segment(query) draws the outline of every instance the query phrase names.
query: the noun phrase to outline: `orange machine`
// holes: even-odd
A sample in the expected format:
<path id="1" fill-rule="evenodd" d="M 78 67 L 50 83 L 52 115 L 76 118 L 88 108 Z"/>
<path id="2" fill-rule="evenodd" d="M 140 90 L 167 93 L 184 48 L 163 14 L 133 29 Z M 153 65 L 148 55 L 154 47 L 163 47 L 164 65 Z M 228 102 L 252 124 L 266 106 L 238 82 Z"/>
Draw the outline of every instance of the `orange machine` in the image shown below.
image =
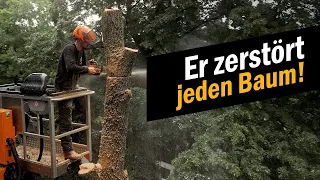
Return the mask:
<path id="1" fill-rule="evenodd" d="M 5 178 L 6 177 L 11 176 L 14 172 L 13 168 L 14 169 L 18 163 L 19 162 L 16 163 L 16 159 L 18 158 L 13 156 L 17 155 L 14 144 L 15 142 L 15 128 L 13 125 L 12 110 L 0 108 L 0 180 L 4 180 Z"/>

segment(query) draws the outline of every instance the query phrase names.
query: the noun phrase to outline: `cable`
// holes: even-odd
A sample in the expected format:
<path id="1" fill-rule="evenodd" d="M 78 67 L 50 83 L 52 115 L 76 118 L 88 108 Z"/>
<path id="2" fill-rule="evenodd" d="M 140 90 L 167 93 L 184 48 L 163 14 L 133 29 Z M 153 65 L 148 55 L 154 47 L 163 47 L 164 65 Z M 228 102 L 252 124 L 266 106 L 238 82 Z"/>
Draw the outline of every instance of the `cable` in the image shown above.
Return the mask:
<path id="1" fill-rule="evenodd" d="M 42 157 L 43 151 L 43 142 L 44 144 L 43 139 L 41 136 L 40 141 L 40 151 L 37 161 L 40 161 Z M 40 127 L 40 135 L 43 135 L 43 122 L 42 115 L 39 115 Z"/>

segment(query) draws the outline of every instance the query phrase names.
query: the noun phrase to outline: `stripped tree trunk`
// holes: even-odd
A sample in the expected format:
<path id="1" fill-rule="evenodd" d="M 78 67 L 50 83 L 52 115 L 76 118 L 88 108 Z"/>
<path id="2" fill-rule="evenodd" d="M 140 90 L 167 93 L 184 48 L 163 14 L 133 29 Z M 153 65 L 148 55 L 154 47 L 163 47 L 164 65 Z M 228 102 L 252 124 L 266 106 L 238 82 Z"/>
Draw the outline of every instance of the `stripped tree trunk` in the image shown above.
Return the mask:
<path id="1" fill-rule="evenodd" d="M 94 171 L 94 168 L 99 170 L 99 179 L 110 180 L 120 180 L 127 179 L 126 171 L 124 169 L 126 142 L 128 119 L 128 110 L 131 97 L 131 91 L 128 89 L 130 85 L 130 78 L 132 71 L 133 61 L 137 51 L 129 48 L 125 48 L 124 43 L 124 19 L 120 10 L 112 9 L 105 9 L 103 12 L 101 21 L 103 30 L 103 37 L 107 71 L 106 78 L 106 92 L 105 96 L 104 119 L 102 126 L 101 138 L 100 145 L 98 166 L 95 167 L 88 164 L 83 164 L 80 168 L 79 174 L 86 174 L 89 172 Z"/>
<path id="2" fill-rule="evenodd" d="M 107 68 L 106 86 L 105 107 L 104 121 L 102 127 L 102 129 L 99 156 L 99 162 L 103 169 L 101 176 L 102 179 L 118 180 L 123 179 L 125 157 L 126 141 L 128 118 L 128 113 L 129 103 L 131 96 L 131 92 L 129 89 L 129 82 L 133 64 L 134 54 L 130 49 L 125 48 L 124 43 L 124 19 L 120 10 L 109 9 L 105 9 L 102 16 L 103 35 Z"/>

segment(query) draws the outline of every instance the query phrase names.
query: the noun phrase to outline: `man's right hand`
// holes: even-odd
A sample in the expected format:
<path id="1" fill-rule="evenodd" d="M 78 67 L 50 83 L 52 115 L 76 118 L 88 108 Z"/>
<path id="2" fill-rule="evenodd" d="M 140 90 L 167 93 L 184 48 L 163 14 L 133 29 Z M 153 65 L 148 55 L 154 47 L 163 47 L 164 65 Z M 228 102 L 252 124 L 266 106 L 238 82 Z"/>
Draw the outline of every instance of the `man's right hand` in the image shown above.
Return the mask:
<path id="1" fill-rule="evenodd" d="M 93 75 L 102 73 L 100 72 L 102 71 L 98 68 L 90 66 L 88 66 L 88 74 Z"/>

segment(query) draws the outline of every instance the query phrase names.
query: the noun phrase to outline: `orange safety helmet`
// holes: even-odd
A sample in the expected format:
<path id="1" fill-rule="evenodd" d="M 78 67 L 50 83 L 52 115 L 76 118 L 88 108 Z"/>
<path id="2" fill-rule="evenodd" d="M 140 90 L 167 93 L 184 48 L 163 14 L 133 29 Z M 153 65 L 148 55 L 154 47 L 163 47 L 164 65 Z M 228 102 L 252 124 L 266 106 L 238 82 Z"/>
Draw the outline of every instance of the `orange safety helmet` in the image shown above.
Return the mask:
<path id="1" fill-rule="evenodd" d="M 90 28 L 84 25 L 78 25 L 75 29 L 73 33 L 73 37 L 76 41 L 76 39 L 80 39 L 83 42 L 85 42 L 91 45 L 93 45 L 97 43 L 98 41 L 98 39 L 94 31 Z"/>

